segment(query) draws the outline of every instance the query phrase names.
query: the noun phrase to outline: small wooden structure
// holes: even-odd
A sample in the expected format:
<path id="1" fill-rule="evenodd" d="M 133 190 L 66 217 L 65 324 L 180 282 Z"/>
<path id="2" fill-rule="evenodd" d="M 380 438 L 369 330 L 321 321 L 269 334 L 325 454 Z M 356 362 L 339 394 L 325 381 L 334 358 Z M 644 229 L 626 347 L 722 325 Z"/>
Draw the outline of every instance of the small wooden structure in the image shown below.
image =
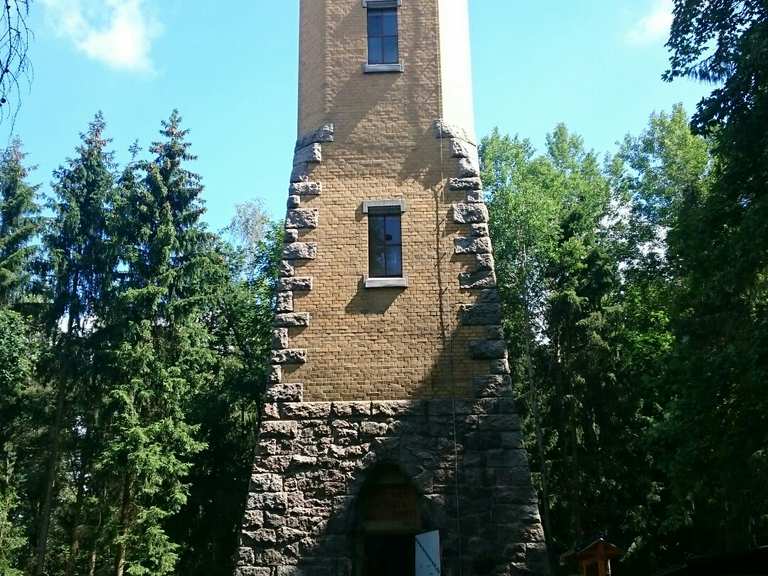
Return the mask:
<path id="1" fill-rule="evenodd" d="M 579 566 L 581 576 L 612 576 L 612 570 L 611 561 L 622 556 L 623 552 L 616 546 L 607 542 L 603 539 L 599 538 L 587 546 L 579 550 L 571 551 L 561 556 L 561 561 L 563 562 L 575 560 Z"/>

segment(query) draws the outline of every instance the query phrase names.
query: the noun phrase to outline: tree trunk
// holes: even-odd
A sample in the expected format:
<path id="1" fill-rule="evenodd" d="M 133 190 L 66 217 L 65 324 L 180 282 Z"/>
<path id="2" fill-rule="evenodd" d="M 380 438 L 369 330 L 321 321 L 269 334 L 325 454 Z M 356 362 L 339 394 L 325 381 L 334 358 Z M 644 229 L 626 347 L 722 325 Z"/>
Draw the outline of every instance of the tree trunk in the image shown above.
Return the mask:
<path id="1" fill-rule="evenodd" d="M 86 422 L 86 433 L 82 444 L 80 474 L 77 479 L 77 491 L 71 539 L 70 552 L 65 568 L 65 576 L 74 576 L 81 536 L 83 532 L 81 525 L 83 514 L 83 506 L 93 453 L 92 445 L 94 430 L 98 430 L 99 424 L 99 411 L 97 406 L 91 411 L 90 420 Z M 91 390 L 95 389 L 92 375 L 90 381 Z"/>
<path id="2" fill-rule="evenodd" d="M 130 504 L 130 491 L 131 485 L 129 477 L 127 475 L 124 480 L 122 492 L 121 505 L 119 524 L 118 542 L 115 563 L 115 576 L 123 576 L 124 574 L 127 549 L 126 539 L 128 531 L 128 520 Z"/>
<path id="3" fill-rule="evenodd" d="M 32 576 L 42 576 L 47 553 L 47 545 L 54 490 L 60 456 L 60 433 L 63 420 L 66 391 L 65 384 L 61 381 L 57 392 L 56 411 L 54 420 L 49 433 L 49 440 L 50 452 L 47 467 L 46 480 L 43 501 L 39 516 L 37 540 L 32 572 Z"/>
<path id="4" fill-rule="evenodd" d="M 95 576 L 97 560 L 97 553 L 99 540 L 99 536 L 102 524 L 103 516 L 103 507 L 106 500 L 106 490 L 102 490 L 101 502 L 99 506 L 98 517 L 93 535 L 91 549 L 89 557 L 89 567 L 88 576 Z"/>
<path id="5" fill-rule="evenodd" d="M 95 576 L 95 573 L 97 557 L 96 545 L 94 544 L 90 554 L 88 576 Z"/>
<path id="6" fill-rule="evenodd" d="M 537 450 L 539 462 L 539 471 L 541 479 L 541 494 L 540 505 L 543 518 L 543 526 L 549 564 L 551 574 L 557 574 L 558 562 L 554 554 L 554 548 L 551 537 L 552 528 L 549 502 L 548 479 L 544 441 L 538 393 L 536 385 L 531 349 L 534 338 L 534 331 L 532 325 L 531 308 L 528 285 L 527 250 L 523 244 L 523 302 L 525 313 L 526 333 L 526 373 L 529 383 L 529 392 L 531 409 L 536 436 Z"/>

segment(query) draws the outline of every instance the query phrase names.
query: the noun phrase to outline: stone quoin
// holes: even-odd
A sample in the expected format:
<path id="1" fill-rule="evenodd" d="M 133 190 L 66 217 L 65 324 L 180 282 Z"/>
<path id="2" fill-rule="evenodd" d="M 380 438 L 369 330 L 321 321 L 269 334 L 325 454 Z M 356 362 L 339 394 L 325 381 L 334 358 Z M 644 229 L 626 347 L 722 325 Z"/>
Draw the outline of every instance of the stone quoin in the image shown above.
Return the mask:
<path id="1" fill-rule="evenodd" d="M 424 553 L 430 564 L 423 573 L 459 576 L 547 574 L 544 537 L 512 392 L 488 222 L 480 178 L 472 101 L 467 0 L 300 0 L 299 127 L 287 197 L 286 235 L 277 294 L 271 360 L 262 423 L 241 532 L 236 576 L 416 576 L 417 535 L 437 531 L 439 547 Z"/>

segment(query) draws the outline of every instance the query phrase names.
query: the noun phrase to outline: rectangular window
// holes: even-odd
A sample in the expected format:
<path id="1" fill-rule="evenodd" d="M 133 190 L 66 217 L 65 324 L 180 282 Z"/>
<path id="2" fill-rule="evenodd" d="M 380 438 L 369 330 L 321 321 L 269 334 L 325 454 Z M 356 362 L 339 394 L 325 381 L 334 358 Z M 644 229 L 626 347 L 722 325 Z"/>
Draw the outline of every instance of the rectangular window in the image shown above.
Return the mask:
<path id="1" fill-rule="evenodd" d="M 399 207 L 380 206 L 382 207 L 370 207 L 368 215 L 369 223 L 369 278 L 399 278 L 403 277 L 402 257 L 401 212 Z"/>
<path id="2" fill-rule="evenodd" d="M 368 38 L 368 64 L 372 65 L 389 64 L 399 64 L 398 29 L 398 16 L 396 7 L 390 7 L 378 8 L 368 7 L 367 14 Z"/>

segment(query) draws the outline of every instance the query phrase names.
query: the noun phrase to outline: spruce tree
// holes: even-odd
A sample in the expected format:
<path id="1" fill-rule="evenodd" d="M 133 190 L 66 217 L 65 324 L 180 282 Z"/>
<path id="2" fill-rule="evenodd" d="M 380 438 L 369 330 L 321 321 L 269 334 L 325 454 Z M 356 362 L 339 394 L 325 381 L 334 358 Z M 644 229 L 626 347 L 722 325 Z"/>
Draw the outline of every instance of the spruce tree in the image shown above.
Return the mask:
<path id="1" fill-rule="evenodd" d="M 27 184 L 29 170 L 24 164 L 25 154 L 22 149 L 21 141 L 17 139 L 0 156 L 0 306 L 7 306 L 17 302 L 28 289 L 31 273 L 31 259 L 35 251 L 31 241 L 39 229 L 40 222 L 36 194 L 38 187 Z"/>
<path id="2" fill-rule="evenodd" d="M 36 351 L 33 346 L 28 320 L 12 310 L 20 305 L 30 289 L 31 263 L 35 251 L 32 241 L 39 228 L 39 209 L 35 198 L 37 187 L 27 184 L 29 170 L 24 164 L 25 155 L 19 140 L 15 140 L 0 156 L 0 574 L 11 576 L 21 575 L 19 568 L 21 554 L 28 542 L 21 522 L 26 505 L 22 503 L 24 472 L 18 465 L 19 446 L 27 432 L 22 424 L 26 410 L 29 390 L 32 385 Z"/>
<path id="3" fill-rule="evenodd" d="M 115 223 L 115 237 L 121 248 L 121 278 L 107 320 L 116 339 L 111 363 L 114 378 L 109 400 L 106 437 L 98 469 L 108 487 L 107 501 L 115 503 L 109 513 L 115 530 L 111 541 L 115 576 L 173 573 L 180 551 L 165 530 L 167 520 L 185 504 L 188 494 L 187 479 L 193 456 L 205 447 L 190 417 L 192 404 L 210 380 L 210 367 L 214 361 L 202 315 L 208 300 L 227 275 L 221 258 L 214 248 L 213 239 L 199 219 L 203 213 L 200 178 L 185 167 L 192 159 L 179 114 L 175 111 L 161 129 L 163 139 L 150 147 L 155 156 L 151 161 L 135 163 L 122 177 L 122 198 Z"/>
<path id="4" fill-rule="evenodd" d="M 103 394 L 95 359 L 101 346 L 100 337 L 103 320 L 103 304 L 112 284 L 116 263 L 114 246 L 109 239 L 110 214 L 115 201 L 115 167 L 106 136 L 103 116 L 99 112 L 81 137 L 76 156 L 54 173 L 51 223 L 44 239 L 50 273 L 51 304 L 47 322 L 52 349 L 44 374 L 54 390 L 50 408 L 46 471 L 40 501 L 36 533 L 36 548 L 32 574 L 39 575 L 46 569 L 52 515 L 57 506 L 57 489 L 63 453 L 68 453 L 66 476 L 76 478 L 70 483 L 62 483 L 77 494 L 62 513 L 69 516 L 69 527 L 55 526 L 71 548 L 77 548 L 81 512 L 90 474 L 94 422 Z M 71 560 L 56 558 L 54 562 L 68 565 L 71 574 Z M 59 548 L 67 548 L 62 541 Z"/>

